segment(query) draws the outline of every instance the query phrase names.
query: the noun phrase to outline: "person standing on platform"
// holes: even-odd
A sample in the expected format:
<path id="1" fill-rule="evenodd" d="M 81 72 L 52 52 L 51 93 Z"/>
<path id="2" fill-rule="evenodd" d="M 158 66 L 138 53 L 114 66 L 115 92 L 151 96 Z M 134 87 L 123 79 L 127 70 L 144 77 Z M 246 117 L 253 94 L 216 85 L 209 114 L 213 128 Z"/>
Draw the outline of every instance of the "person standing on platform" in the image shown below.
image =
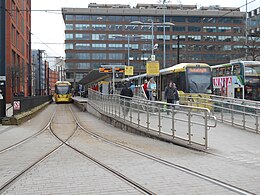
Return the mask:
<path id="1" fill-rule="evenodd" d="M 133 96 L 133 92 L 130 87 L 128 83 L 125 83 L 123 88 L 122 89 L 120 93 L 121 97 L 120 98 L 120 104 L 121 102 L 122 110 L 124 115 L 127 116 L 130 109 L 130 100 L 131 100 Z"/>
<path id="2" fill-rule="evenodd" d="M 148 82 L 146 78 L 142 87 L 143 87 L 143 89 L 144 93 L 147 99 L 149 99 L 148 85 Z"/>
<path id="3" fill-rule="evenodd" d="M 167 101 L 167 103 L 172 104 L 176 104 L 176 101 L 180 100 L 179 99 L 178 91 L 177 90 L 175 83 L 171 82 L 169 82 L 169 84 L 165 89 L 165 95 L 164 97 Z M 169 110 L 171 107 L 172 106 L 168 106 L 167 111 L 167 115 L 169 115 Z"/>
<path id="4" fill-rule="evenodd" d="M 151 78 L 148 83 L 149 98 L 149 100 L 155 101 L 156 99 L 156 83 L 154 79 L 155 78 Z"/>

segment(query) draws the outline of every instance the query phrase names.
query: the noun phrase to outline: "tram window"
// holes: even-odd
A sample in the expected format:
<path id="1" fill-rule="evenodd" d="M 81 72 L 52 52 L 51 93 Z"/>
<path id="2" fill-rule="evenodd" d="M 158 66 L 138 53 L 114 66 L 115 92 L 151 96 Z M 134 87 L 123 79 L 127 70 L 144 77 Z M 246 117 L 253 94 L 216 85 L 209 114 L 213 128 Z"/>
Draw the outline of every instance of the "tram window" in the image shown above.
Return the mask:
<path id="1" fill-rule="evenodd" d="M 223 67 L 219 69 L 219 76 L 225 76 L 226 71 L 225 67 Z"/>
<path id="2" fill-rule="evenodd" d="M 233 75 L 240 75 L 241 69 L 240 70 L 240 65 L 234 65 L 233 70 Z"/>
<path id="3" fill-rule="evenodd" d="M 217 68 L 213 68 L 215 69 L 212 69 L 212 76 L 215 77 L 217 76 Z"/>
<path id="4" fill-rule="evenodd" d="M 226 70 L 226 75 L 229 76 L 231 75 L 232 69 L 231 67 L 227 67 Z"/>

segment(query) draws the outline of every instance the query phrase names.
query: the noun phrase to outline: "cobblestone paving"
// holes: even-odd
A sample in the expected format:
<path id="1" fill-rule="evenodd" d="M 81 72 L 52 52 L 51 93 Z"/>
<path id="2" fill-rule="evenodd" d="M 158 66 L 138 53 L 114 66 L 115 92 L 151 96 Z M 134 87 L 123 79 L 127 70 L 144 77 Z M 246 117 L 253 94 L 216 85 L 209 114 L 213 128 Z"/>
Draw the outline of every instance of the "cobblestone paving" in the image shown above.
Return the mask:
<path id="1" fill-rule="evenodd" d="M 14 185 L 3 194 L 75 194 L 141 194 L 141 193 L 126 183 L 121 180 L 117 177 L 111 174 L 78 154 L 67 147 L 63 147 L 62 149 L 55 153 L 49 158 L 28 173 L 27 175 L 22 178 Z"/>
<path id="2" fill-rule="evenodd" d="M 157 140 L 137 135 L 118 129 L 87 113 L 78 110 L 74 108 L 79 118 L 84 126 L 107 138 L 136 149 L 164 159 L 177 164 L 236 186 L 247 190 L 256 194 L 260 194 L 260 147 L 258 147 L 260 140 L 260 136 L 258 135 L 219 123 L 217 128 L 209 130 L 210 144 L 210 149 L 207 151 L 212 154 L 190 150 Z M 137 194 L 141 193 L 113 175 L 107 172 L 70 149 L 64 146 L 64 147 L 29 172 L 8 189 L 4 194 Z M 170 168 L 134 154 L 115 147 L 93 138 L 78 130 L 76 136 L 69 142 L 94 156 L 104 163 L 121 172 L 158 194 L 232 194 L 234 193 L 206 181 L 177 170 Z M 7 153 L 0 154 L 0 185 L 2 185 L 6 178 L 24 168 L 26 164 L 31 162 L 42 152 L 58 143 L 47 133 L 44 134 L 24 145 Z M 6 130 L 0 127 L 0 148 L 3 148 L 35 132 L 35 127 L 44 126 L 44 122 L 47 122 L 51 112 L 57 107 L 63 108 L 67 105 L 58 105 L 52 104 L 35 118 L 17 128 Z M 60 127 L 59 121 L 64 122 L 66 128 L 62 129 L 65 137 L 66 130 L 71 129 L 71 121 L 60 115 L 55 122 L 56 127 Z"/>

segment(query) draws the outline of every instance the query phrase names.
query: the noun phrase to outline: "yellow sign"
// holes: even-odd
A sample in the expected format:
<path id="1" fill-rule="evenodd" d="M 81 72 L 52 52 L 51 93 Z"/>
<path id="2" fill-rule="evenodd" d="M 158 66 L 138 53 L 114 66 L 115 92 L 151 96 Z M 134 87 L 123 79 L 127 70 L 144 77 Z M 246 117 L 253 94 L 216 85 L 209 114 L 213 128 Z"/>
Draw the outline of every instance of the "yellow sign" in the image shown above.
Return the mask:
<path id="1" fill-rule="evenodd" d="M 132 66 L 125 66 L 125 75 L 134 75 L 134 67 Z"/>
<path id="2" fill-rule="evenodd" d="M 159 74 L 159 70 L 160 64 L 159 66 L 159 61 L 148 61 L 146 64 L 146 72 L 148 76 L 158 76 Z"/>

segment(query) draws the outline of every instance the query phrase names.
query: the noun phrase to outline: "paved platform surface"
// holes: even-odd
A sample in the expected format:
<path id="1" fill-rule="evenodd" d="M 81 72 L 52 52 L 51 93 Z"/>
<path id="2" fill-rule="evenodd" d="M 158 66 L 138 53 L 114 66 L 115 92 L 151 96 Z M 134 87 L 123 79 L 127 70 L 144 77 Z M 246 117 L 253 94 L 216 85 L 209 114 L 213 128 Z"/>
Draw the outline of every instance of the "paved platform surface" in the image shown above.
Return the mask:
<path id="1" fill-rule="evenodd" d="M 238 186 L 256 194 L 260 194 L 260 149 L 259 145 L 260 141 L 260 135 L 224 124 L 218 123 L 217 127 L 209 131 L 209 146 L 208 153 L 199 152 L 180 147 L 175 145 L 126 132 L 109 125 L 90 114 L 78 110 L 77 114 L 81 122 L 89 128 L 94 131 L 126 145 L 149 153 L 180 165 L 210 176 L 233 185 Z M 85 166 L 81 168 L 78 164 L 68 159 L 67 153 L 61 151 L 58 156 L 52 158 L 42 165 L 28 174 L 28 178 L 20 179 L 6 194 L 111 194 L 136 194 L 120 184 L 110 183 L 113 181 L 103 173 L 105 177 L 101 180 L 95 167 L 87 169 Z M 160 176 L 158 179 L 158 172 L 165 172 L 165 177 L 174 173 L 167 173 L 167 170 L 157 170 L 155 165 L 151 165 L 141 159 L 138 164 L 139 169 L 131 169 L 131 164 L 136 167 L 136 161 L 131 161 L 130 166 L 122 164 L 121 160 L 127 160 L 130 158 L 125 155 L 118 155 L 118 152 L 110 151 L 108 146 L 105 151 L 97 153 L 94 148 L 91 148 L 91 152 L 99 155 L 101 159 L 130 174 L 141 182 L 145 182 L 149 180 L 155 180 L 150 185 L 157 190 L 157 194 L 234 194 L 231 192 L 222 191 L 202 182 L 200 182 L 193 178 L 186 178 L 175 172 L 172 181 L 171 179 L 172 186 Z M 43 126 L 47 120 L 46 118 L 56 106 L 52 104 L 46 109 L 41 112 L 33 119 L 19 126 L 0 126 L 0 147 L 3 148 L 10 144 L 18 141 L 21 137 L 25 137 L 35 131 L 35 126 Z M 87 147 L 82 144 L 90 138 L 83 139 L 83 134 L 81 140 L 74 140 L 79 147 Z M 67 163 L 61 166 L 59 170 L 56 170 L 57 164 L 57 158 Z M 149 174 L 139 174 L 146 171 L 150 166 L 154 166 L 154 172 Z M 109 191 L 102 191 L 101 188 L 95 189 L 90 186 L 106 186 Z M 0 171 L 5 169 L 6 164 L 0 163 Z M 75 177 L 72 170 L 79 174 L 79 177 Z M 72 153 L 71 156 L 76 159 L 79 158 Z M 119 191 L 121 186 L 126 191 Z M 92 182 L 85 177 L 93 178 Z M 0 154 L 0 161 L 4 162 L 2 157 Z M 55 178 L 53 182 L 48 181 L 53 178 Z M 115 184 L 115 189 L 110 186 Z M 172 193 L 173 188 L 176 193 Z M 14 155 L 13 160 L 17 158 Z M 83 174 L 84 172 L 89 174 Z M 46 167 L 46 169 L 41 168 Z"/>

